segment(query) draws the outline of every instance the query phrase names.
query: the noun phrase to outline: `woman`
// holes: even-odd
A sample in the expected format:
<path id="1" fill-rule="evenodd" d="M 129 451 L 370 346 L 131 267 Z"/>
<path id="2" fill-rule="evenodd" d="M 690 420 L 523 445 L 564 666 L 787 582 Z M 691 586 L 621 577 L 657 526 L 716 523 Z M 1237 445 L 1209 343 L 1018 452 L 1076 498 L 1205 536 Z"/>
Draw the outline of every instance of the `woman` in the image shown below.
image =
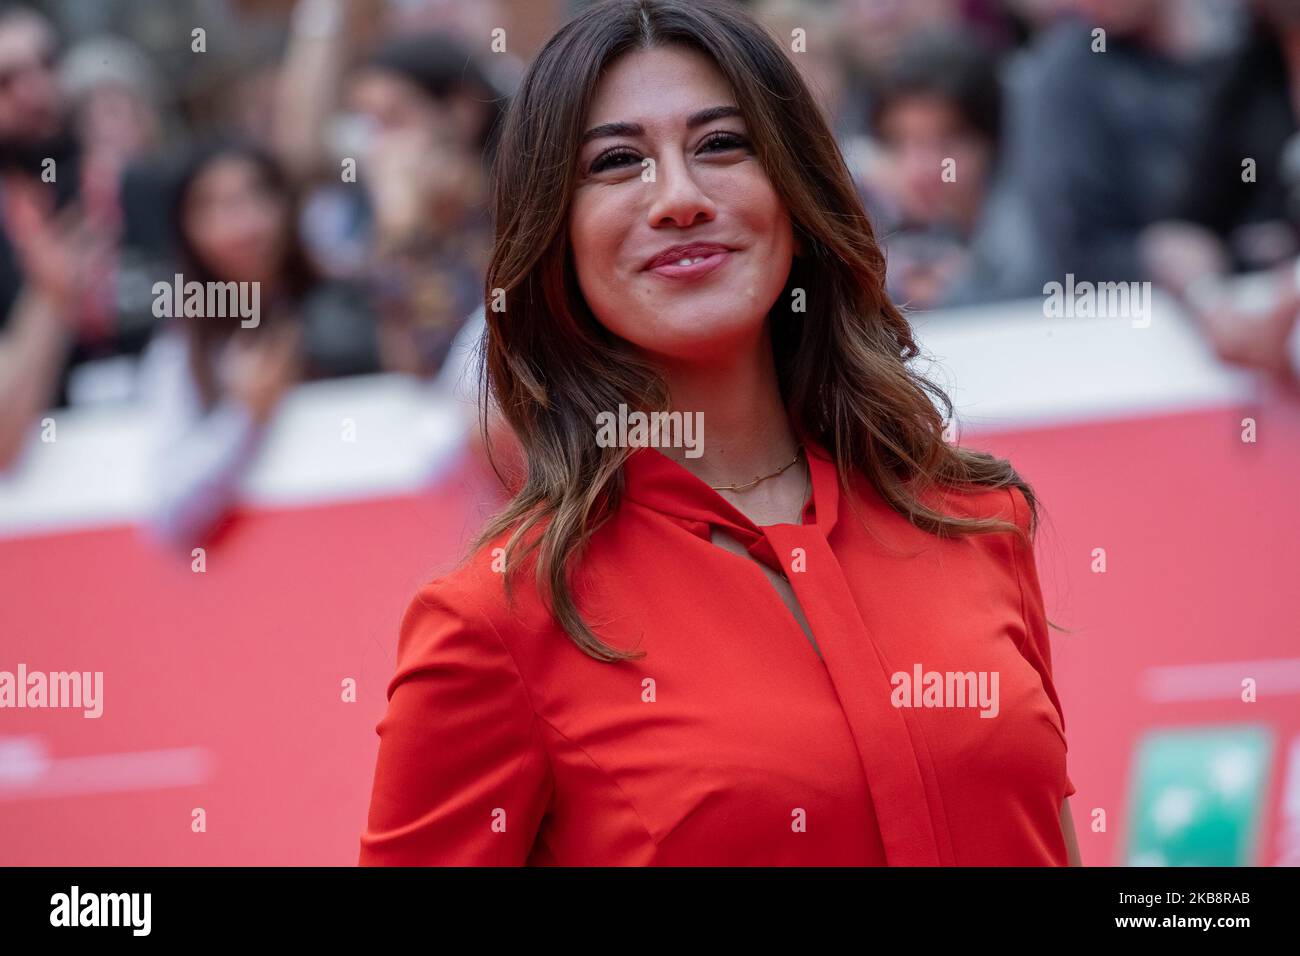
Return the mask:
<path id="1" fill-rule="evenodd" d="M 1051 678 L 1047 629 L 1028 536 L 1036 520 L 1033 494 L 1006 462 L 946 445 L 930 387 L 905 366 L 916 350 L 908 325 L 883 294 L 883 262 L 845 166 L 815 104 L 783 51 L 738 8 L 717 2 L 611 0 L 569 22 L 538 54 L 508 111 L 494 169 L 495 248 L 488 275 L 486 370 L 495 403 L 518 437 L 528 469 L 518 494 L 475 543 L 468 561 L 421 589 L 404 618 L 360 859 L 363 864 L 683 865 L 1065 864 L 1074 857 L 1063 720 Z M 704 442 L 688 447 L 606 447 L 604 424 L 621 408 L 703 416 Z M 996 691 L 988 708 L 919 706 L 905 683 L 915 672 L 970 672 Z"/>
<path id="2" fill-rule="evenodd" d="M 146 394 L 156 417 L 155 496 L 146 524 L 154 536 L 185 551 L 202 544 L 235 500 L 239 483 L 254 461 L 284 394 L 298 380 L 379 371 L 378 349 L 372 321 L 360 296 L 340 284 L 321 285 L 297 238 L 293 191 L 276 162 L 262 148 L 236 140 L 214 140 L 191 149 L 180 167 L 172 202 L 182 290 L 191 283 L 257 288 L 256 315 L 177 315 L 177 303 L 164 300 L 158 310 L 171 315 L 147 350 L 142 373 Z"/>

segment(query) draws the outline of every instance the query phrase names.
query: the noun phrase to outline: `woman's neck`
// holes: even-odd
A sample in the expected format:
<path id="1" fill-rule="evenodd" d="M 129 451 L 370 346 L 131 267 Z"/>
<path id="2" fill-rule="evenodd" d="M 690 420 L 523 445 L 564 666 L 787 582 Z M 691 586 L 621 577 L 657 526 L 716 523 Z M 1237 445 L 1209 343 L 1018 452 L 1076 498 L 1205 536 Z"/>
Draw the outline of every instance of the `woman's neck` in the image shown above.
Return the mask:
<path id="1" fill-rule="evenodd" d="M 703 428 L 702 455 L 686 458 L 686 449 L 661 447 L 661 451 L 711 486 L 743 484 L 759 476 L 768 476 L 790 462 L 799 444 L 781 396 L 769 339 L 765 331 L 750 349 L 740 350 L 726 361 L 694 365 L 676 364 L 662 369 L 671 394 L 672 411 L 701 414 Z M 803 505 L 808 480 L 803 462 L 742 492 L 719 492 L 758 524 L 797 521 Z"/>

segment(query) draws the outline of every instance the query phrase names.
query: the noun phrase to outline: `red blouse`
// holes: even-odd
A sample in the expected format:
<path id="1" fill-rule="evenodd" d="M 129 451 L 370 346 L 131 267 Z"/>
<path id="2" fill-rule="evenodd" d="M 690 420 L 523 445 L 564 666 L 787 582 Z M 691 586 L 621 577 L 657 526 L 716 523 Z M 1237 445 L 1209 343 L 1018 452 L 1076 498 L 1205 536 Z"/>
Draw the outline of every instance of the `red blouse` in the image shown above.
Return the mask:
<path id="1" fill-rule="evenodd" d="M 404 617 L 386 714 L 377 727 L 381 744 L 359 862 L 373 865 L 1067 865 L 1059 818 L 1062 800 L 1075 790 L 1067 775 L 1063 714 L 1053 683 L 1043 602 L 1032 553 L 1009 532 L 942 539 L 920 530 L 892 510 L 862 475 L 853 480 L 856 502 L 843 493 L 826 449 L 806 440 L 813 487 L 800 524 L 758 526 L 696 476 L 654 448 L 637 448 L 625 466 L 626 500 L 591 541 L 575 591 L 585 619 L 609 645 L 646 650 L 644 659 L 602 664 L 580 651 L 542 608 L 530 571 L 519 576 L 514 609 L 506 606 L 494 541 L 460 568 L 422 588 Z M 1019 490 L 945 491 L 947 513 L 1011 518 L 1027 528 L 1028 507 Z M 760 566 L 710 541 L 710 525 L 719 525 L 790 582 L 816 641 L 815 649 Z M 970 674 L 968 683 L 946 681 L 947 673 Z"/>

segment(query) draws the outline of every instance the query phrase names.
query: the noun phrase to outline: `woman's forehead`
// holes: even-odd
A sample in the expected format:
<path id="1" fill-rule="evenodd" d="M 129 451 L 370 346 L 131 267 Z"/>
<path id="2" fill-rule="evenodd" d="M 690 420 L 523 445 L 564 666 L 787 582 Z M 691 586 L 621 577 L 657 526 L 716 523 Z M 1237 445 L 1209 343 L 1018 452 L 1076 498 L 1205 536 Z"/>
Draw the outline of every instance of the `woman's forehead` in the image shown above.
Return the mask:
<path id="1" fill-rule="evenodd" d="M 653 122 L 682 124 L 686 117 L 702 109 L 718 105 L 735 105 L 734 96 L 727 81 L 713 61 L 701 52 L 680 45 L 628 52 L 606 67 L 597 86 L 588 117 L 588 126 L 612 122 L 639 122 L 648 126 Z"/>

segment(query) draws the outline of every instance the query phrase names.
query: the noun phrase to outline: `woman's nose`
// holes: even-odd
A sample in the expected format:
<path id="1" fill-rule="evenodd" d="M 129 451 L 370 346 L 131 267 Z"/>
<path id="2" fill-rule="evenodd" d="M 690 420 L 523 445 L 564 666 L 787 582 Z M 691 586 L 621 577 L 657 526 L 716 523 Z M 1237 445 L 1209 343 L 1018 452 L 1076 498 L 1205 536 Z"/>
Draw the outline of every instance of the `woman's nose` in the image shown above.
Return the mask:
<path id="1" fill-rule="evenodd" d="M 712 219 L 715 213 L 715 204 L 701 188 L 683 158 L 674 156 L 656 162 L 652 161 L 643 171 L 642 176 L 648 179 L 647 186 L 651 191 L 652 199 L 649 210 L 649 222 L 652 227 L 672 226 L 685 227 Z"/>

